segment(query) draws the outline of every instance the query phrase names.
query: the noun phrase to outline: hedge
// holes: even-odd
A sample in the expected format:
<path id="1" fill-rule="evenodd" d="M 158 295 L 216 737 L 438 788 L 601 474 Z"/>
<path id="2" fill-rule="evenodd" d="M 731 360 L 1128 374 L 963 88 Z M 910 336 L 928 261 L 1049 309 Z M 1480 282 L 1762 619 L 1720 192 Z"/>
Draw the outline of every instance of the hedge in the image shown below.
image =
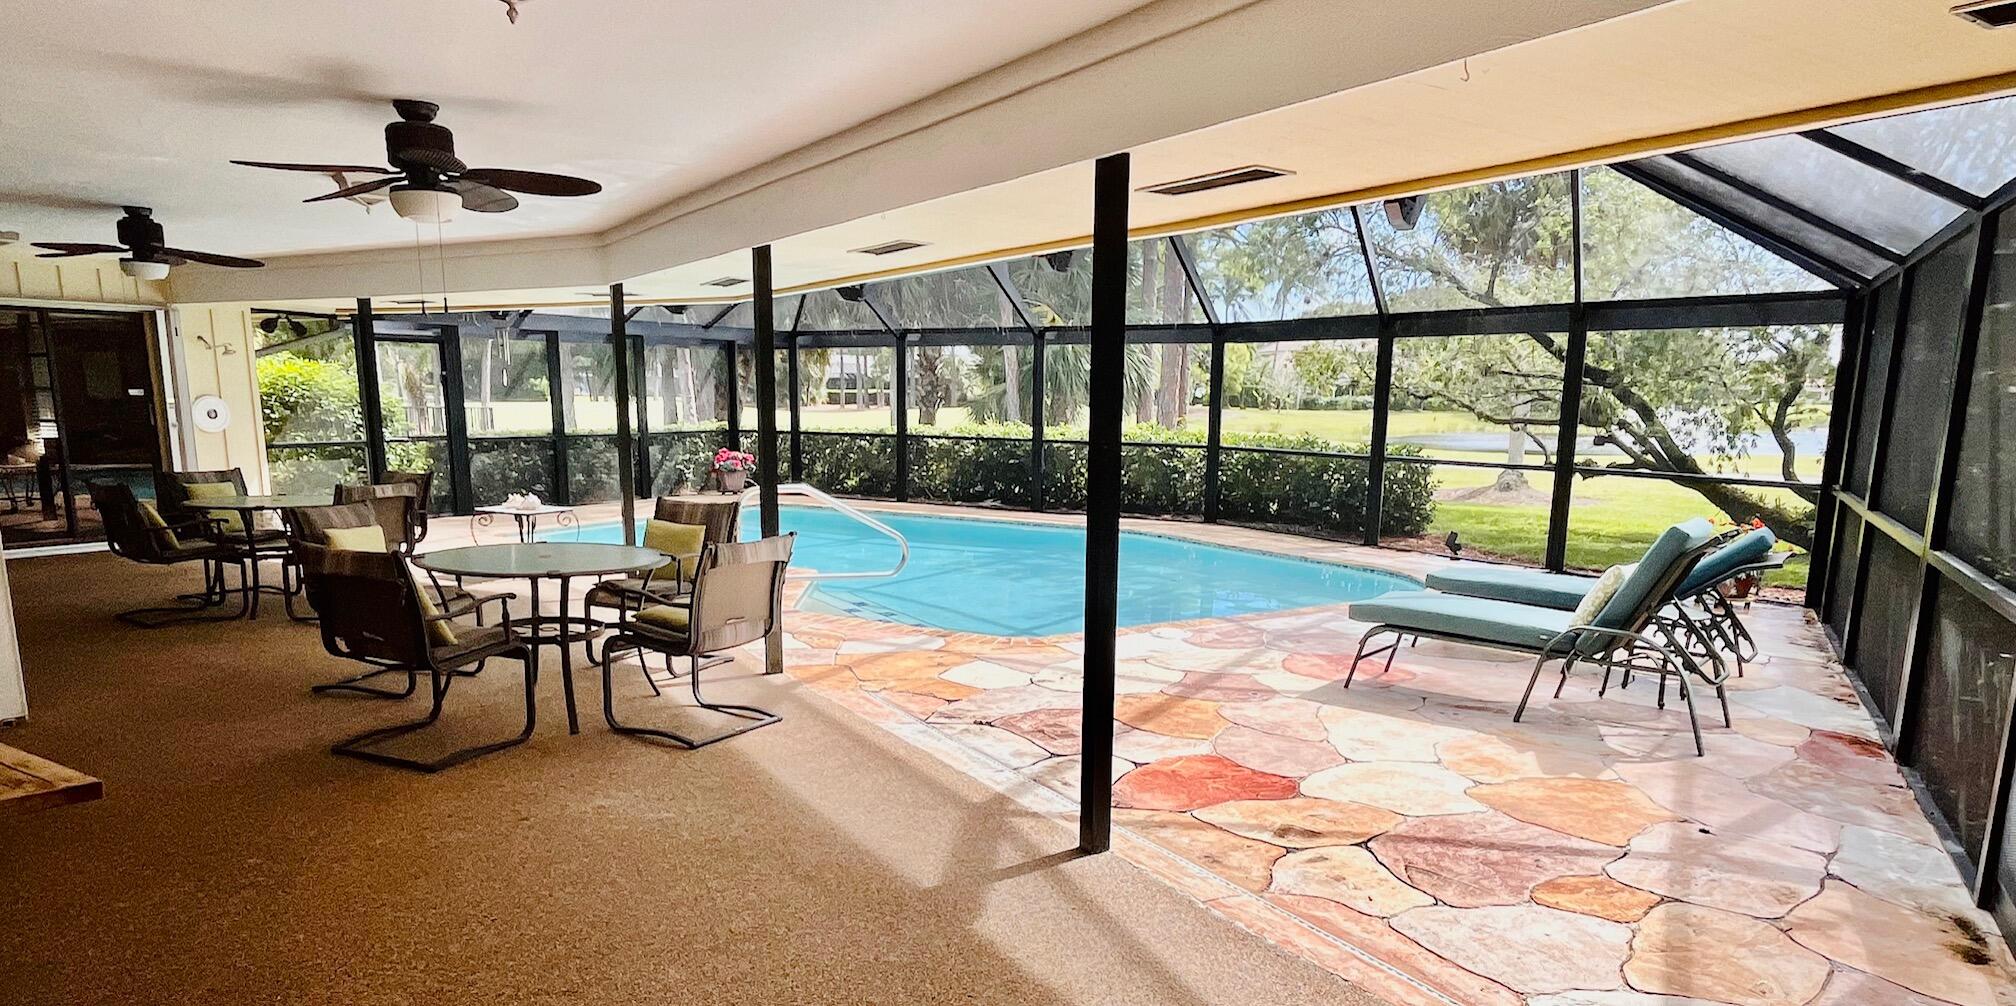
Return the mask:
<path id="1" fill-rule="evenodd" d="M 1368 485 L 1368 464 L 1360 458 L 1280 453 L 1285 451 L 1364 453 L 1364 445 L 1341 444 L 1306 435 L 1228 434 L 1221 454 L 1220 516 L 1227 520 L 1322 530 L 1340 534 L 1361 532 Z M 1028 508 L 1034 499 L 1027 427 L 1015 423 L 955 427 L 948 436 L 912 435 L 909 445 L 911 499 Z M 1121 463 L 1122 503 L 1126 512 L 1160 516 L 1195 516 L 1204 513 L 1204 434 L 1145 425 L 1126 430 Z M 801 434 L 805 480 L 839 495 L 894 496 L 894 439 L 886 435 L 806 432 Z M 1423 465 L 1388 465 L 1386 469 L 1382 535 L 1412 535 L 1426 530 L 1434 514 L 1433 469 Z M 1045 443 L 1044 503 L 1051 509 L 1084 509 L 1087 450 L 1082 443 Z M 1389 456 L 1421 456 L 1415 445 L 1392 445 Z M 1080 431 L 1052 430 L 1052 437 L 1082 439 Z"/>

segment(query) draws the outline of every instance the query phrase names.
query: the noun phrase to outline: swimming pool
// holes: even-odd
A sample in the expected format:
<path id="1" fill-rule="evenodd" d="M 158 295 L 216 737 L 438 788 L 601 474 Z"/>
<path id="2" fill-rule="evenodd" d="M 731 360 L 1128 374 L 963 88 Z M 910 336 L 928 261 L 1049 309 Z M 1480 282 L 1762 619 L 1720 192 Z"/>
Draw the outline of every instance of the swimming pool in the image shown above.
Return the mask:
<path id="1" fill-rule="evenodd" d="M 800 608 L 912 625 L 1003 636 L 1036 636 L 1075 632 L 1083 628 L 1084 529 L 1015 522 L 876 512 L 877 516 L 910 542 L 910 562 L 894 578 L 817 582 L 800 602 Z M 1133 532 L 1122 532 L 1118 623 L 1130 626 L 1348 602 L 1419 586 L 1407 578 L 1374 570 L 1256 553 Z M 831 572 L 888 570 L 900 554 L 894 542 L 838 512 L 820 507 L 783 506 L 782 530 L 799 532 L 793 565 Z M 621 541 L 620 523 L 582 527 L 580 541 Z M 745 538 L 757 535 L 757 519 L 752 509 L 743 520 Z M 555 540 L 574 540 L 570 529 L 554 533 Z"/>

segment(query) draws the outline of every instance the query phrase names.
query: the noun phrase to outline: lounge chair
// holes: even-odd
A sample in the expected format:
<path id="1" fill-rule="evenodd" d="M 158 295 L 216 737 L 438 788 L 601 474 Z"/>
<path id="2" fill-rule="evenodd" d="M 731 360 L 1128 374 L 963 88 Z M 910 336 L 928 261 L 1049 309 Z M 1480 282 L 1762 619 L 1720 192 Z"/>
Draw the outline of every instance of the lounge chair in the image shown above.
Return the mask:
<path id="1" fill-rule="evenodd" d="M 795 540 L 795 533 L 753 542 L 707 546 L 700 559 L 685 605 L 654 604 L 648 579 L 644 590 L 621 603 L 617 633 L 605 643 L 601 659 L 605 719 L 615 732 L 665 739 L 690 750 L 778 722 L 781 717 L 757 707 L 707 702 L 701 694 L 701 672 L 712 663 L 703 658 L 767 637 L 776 626 L 785 575 Z M 748 721 L 703 737 L 691 737 L 668 729 L 631 726 L 617 720 L 611 680 L 615 653 L 627 649 L 650 650 L 690 660 L 689 684 L 696 707 Z"/>
<path id="2" fill-rule="evenodd" d="M 1696 620 L 1685 605 L 1694 604 L 1701 615 L 1700 628 L 1734 657 L 1737 676 L 1742 676 L 1747 662 L 1757 657 L 1757 644 L 1732 604 L 1717 588 L 1744 575 L 1766 573 L 1783 567 L 1792 553 L 1772 551 L 1778 540 L 1770 530 L 1759 528 L 1737 536 L 1702 559 L 1675 592 L 1675 616 L 1691 621 Z M 1517 567 L 1466 564 L 1428 574 L 1425 585 L 1440 592 L 1569 610 L 1576 608 L 1595 584 L 1597 577 L 1550 573 Z M 1699 655 L 1712 661 L 1720 661 L 1712 650 Z"/>
<path id="3" fill-rule="evenodd" d="M 1577 623 L 1573 610 L 1427 590 L 1391 593 L 1350 605 L 1352 619 L 1374 623 L 1362 638 L 1343 686 L 1348 688 L 1362 659 L 1386 653 L 1388 670 L 1402 639 L 1410 635 L 1535 654 L 1534 668 L 1513 718 L 1520 721 L 1544 665 L 1549 660 L 1561 660 L 1557 698 L 1571 668 L 1580 661 L 1605 667 L 1605 688 L 1610 670 L 1659 674 L 1663 688 L 1666 677 L 1676 678 L 1686 703 L 1697 752 L 1705 755 L 1688 674 L 1715 686 L 1727 725 L 1729 716 L 1721 672 L 1705 669 L 1688 646 L 1695 629 L 1678 619 L 1660 614 L 1717 539 L 1711 525 L 1697 518 L 1668 528 L 1589 621 Z M 1392 642 L 1368 652 L 1367 646 L 1381 635 L 1393 636 Z"/>

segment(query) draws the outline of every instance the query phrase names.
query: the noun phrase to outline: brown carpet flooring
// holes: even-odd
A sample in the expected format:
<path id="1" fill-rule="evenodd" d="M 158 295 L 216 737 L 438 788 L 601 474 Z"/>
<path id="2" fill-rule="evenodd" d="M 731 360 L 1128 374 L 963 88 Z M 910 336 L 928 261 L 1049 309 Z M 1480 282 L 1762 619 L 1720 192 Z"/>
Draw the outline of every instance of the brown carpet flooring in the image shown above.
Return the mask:
<path id="1" fill-rule="evenodd" d="M 339 1003 L 343 1004 L 702 1003 L 1361 1003 L 1375 1000 L 1325 972 L 1275 950 L 1114 856 L 1072 857 L 1074 836 L 791 682 L 724 669 L 718 696 L 772 706 L 785 722 L 695 753 L 663 748 L 609 733 L 599 719 L 599 681 L 577 667 L 584 733 L 566 735 L 554 651 L 543 651 L 539 732 L 530 743 L 430 778 L 329 755 L 326 744 L 351 732 L 420 715 L 423 702 L 308 695 L 307 687 L 355 668 L 322 653 L 315 629 L 280 618 L 143 631 L 116 624 L 110 614 L 193 586 L 193 571 L 153 571 L 98 554 L 11 562 L 32 719 L 0 740 L 103 778 L 105 799 L 0 822 L 0 1000 L 9 1003 Z M 450 695 L 447 732 L 416 740 L 431 745 L 510 736 L 520 721 L 518 666 L 497 663 Z M 627 707 L 650 716 L 648 693 L 633 667 L 617 681 Z"/>

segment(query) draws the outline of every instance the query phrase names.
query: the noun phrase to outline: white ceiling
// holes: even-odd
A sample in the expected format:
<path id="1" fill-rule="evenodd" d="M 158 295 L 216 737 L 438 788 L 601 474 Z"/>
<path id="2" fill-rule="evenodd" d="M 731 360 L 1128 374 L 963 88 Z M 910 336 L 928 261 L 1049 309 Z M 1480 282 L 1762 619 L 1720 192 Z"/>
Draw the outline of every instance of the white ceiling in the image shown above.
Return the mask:
<path id="1" fill-rule="evenodd" d="M 121 0 L 0 0 L 0 230 L 19 230 L 27 240 L 109 241 L 120 203 L 154 206 L 172 244 L 230 254 L 265 256 L 413 245 L 416 228 L 389 212 L 341 201 L 305 206 L 299 200 L 333 189 L 326 177 L 236 167 L 229 158 L 369 164 L 384 162 L 382 131 L 394 96 L 434 99 L 469 164 L 561 172 L 595 178 L 607 187 L 600 196 L 570 200 L 527 197 L 508 215 L 463 214 L 446 237 L 454 242 L 598 233 L 702 188 L 1087 30 L 1141 5 L 1146 0 L 876 0 L 864 3 L 802 0 L 524 0 L 519 24 L 509 24 L 500 0 L 206 0 L 174 3 Z"/>

